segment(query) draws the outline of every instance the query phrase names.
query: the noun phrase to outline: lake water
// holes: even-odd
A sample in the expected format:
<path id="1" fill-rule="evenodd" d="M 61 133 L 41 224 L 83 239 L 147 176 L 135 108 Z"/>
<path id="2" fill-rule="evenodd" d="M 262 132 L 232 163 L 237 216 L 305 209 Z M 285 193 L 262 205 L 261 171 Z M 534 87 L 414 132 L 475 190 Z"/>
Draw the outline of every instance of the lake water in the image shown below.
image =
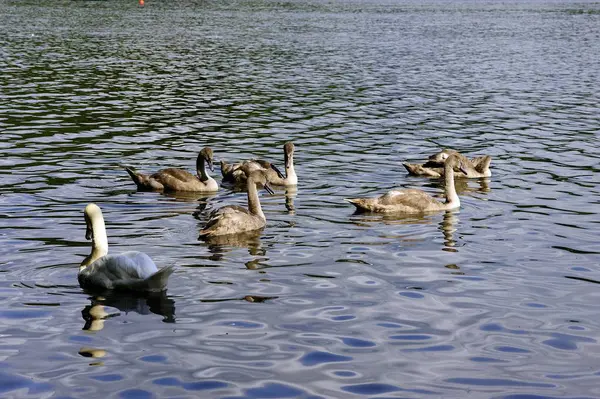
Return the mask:
<path id="1" fill-rule="evenodd" d="M 4 1 L 0 8 L 0 397 L 121 398 L 172 397 L 233 398 L 467 398 L 600 398 L 600 30 L 599 2 L 361 1 L 147 1 L 143 8 L 135 1 Z M 268 223 L 258 240 L 210 246 L 197 238 L 211 208 L 246 202 L 245 194 L 225 187 L 211 197 L 139 192 L 118 164 L 127 163 L 147 172 L 173 166 L 193 170 L 198 150 L 210 145 L 218 162 L 260 157 L 283 166 L 282 144 L 290 139 L 296 146 L 297 191 L 259 192 Z M 394 187 L 420 188 L 438 196 L 443 191 L 439 181 L 406 176 L 402 161 L 420 161 L 444 146 L 472 155 L 492 155 L 492 178 L 457 182 L 462 205 L 459 211 L 411 217 L 358 215 L 343 198 L 381 194 Z M 89 297 L 77 284 L 78 265 L 89 252 L 82 209 L 91 201 L 103 207 L 112 254 L 135 248 L 149 254 L 159 266 L 176 265 L 166 295 L 151 298 Z"/>

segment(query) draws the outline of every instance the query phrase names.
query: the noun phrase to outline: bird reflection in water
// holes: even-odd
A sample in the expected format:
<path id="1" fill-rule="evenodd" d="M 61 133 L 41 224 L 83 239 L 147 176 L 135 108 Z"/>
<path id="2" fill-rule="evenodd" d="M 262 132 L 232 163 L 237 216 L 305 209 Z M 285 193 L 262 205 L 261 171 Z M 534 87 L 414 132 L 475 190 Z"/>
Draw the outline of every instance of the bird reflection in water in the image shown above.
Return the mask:
<path id="1" fill-rule="evenodd" d="M 459 266 L 455 264 L 447 264 L 449 265 L 445 265 L 445 268 L 452 270 L 456 270 L 450 273 L 453 275 L 465 275 L 465 273 L 461 271 Z"/>
<path id="2" fill-rule="evenodd" d="M 195 198 L 195 200 L 198 204 L 192 215 L 195 219 L 200 220 L 202 219 L 202 215 L 210 210 L 211 208 L 209 205 L 211 201 L 209 200 L 216 196 L 217 195 L 213 195 L 207 196 L 205 193 L 205 195 Z"/>
<path id="3" fill-rule="evenodd" d="M 367 227 L 374 223 L 383 223 L 387 225 L 426 225 L 435 223 L 439 219 L 440 212 L 427 213 L 423 214 L 392 214 L 373 213 L 356 211 L 353 215 L 352 220 L 356 226 Z M 460 211 L 456 209 L 444 211 L 438 228 L 442 232 L 444 239 L 444 247 L 442 250 L 449 252 L 459 252 L 456 248 L 457 244 L 454 234 L 457 230 L 457 225 L 459 221 L 458 215 Z M 399 239 L 408 243 L 423 240 L 415 238 L 414 232 L 409 231 L 405 234 L 385 234 L 381 236 L 382 238 Z"/>
<path id="4" fill-rule="evenodd" d="M 295 209 L 294 200 L 297 195 L 297 186 L 292 186 L 290 187 L 286 187 L 285 192 L 285 206 L 288 211 L 289 214 L 295 214 Z"/>
<path id="5" fill-rule="evenodd" d="M 94 348 L 90 347 L 83 347 L 79 350 L 78 354 L 84 357 L 89 358 L 102 358 L 106 356 L 107 352 L 103 349 Z M 95 361 L 88 364 L 91 366 L 103 366 L 105 362 L 99 361 Z"/>
<path id="6" fill-rule="evenodd" d="M 476 194 L 478 193 L 483 194 L 487 193 L 491 191 L 490 183 L 492 179 L 488 178 L 466 179 L 462 178 L 456 178 L 454 181 L 455 188 L 457 195 L 461 196 Z M 444 186 L 444 179 L 432 179 L 425 184 L 424 187 L 430 187 L 437 190 L 439 190 L 443 193 L 433 194 L 433 198 L 443 198 Z"/>
<path id="7" fill-rule="evenodd" d="M 206 242 L 211 255 L 210 259 L 214 261 L 218 261 L 222 259 L 225 254 L 229 252 L 234 248 L 248 248 L 249 255 L 256 256 L 265 256 L 266 251 L 262 246 L 260 238 L 262 231 L 258 230 L 259 231 L 253 231 L 235 234 L 226 235 L 203 238 L 202 240 Z"/>
<path id="8" fill-rule="evenodd" d="M 217 197 L 217 193 L 210 193 L 188 192 L 161 192 L 163 196 L 171 198 L 178 202 L 187 202 L 191 203 L 196 202 L 207 204 L 211 198 Z"/>
<path id="9" fill-rule="evenodd" d="M 480 178 L 476 179 L 455 179 L 455 187 L 458 195 L 466 195 L 474 193 L 487 193 L 491 191 L 490 186 L 491 178 Z"/>
<path id="10" fill-rule="evenodd" d="M 143 295 L 137 295 L 129 293 L 110 293 L 91 297 L 91 304 L 86 306 L 82 311 L 82 317 L 85 322 L 83 330 L 90 331 L 98 331 L 103 329 L 105 321 L 112 317 L 116 317 L 120 315 L 120 311 L 125 313 L 134 312 L 144 315 L 153 313 L 163 316 L 163 322 L 170 323 L 175 323 L 175 304 L 173 300 L 167 296 L 166 291 L 155 293 L 150 293 Z M 117 309 L 118 311 L 110 313 L 111 309 Z"/>
<path id="11" fill-rule="evenodd" d="M 440 223 L 439 230 L 441 230 L 443 234 L 444 238 L 444 242 L 445 248 L 442 250 L 449 252 L 457 252 L 459 251 L 455 248 L 456 244 L 456 240 L 454 238 L 454 233 L 457 229 L 456 227 L 459 220 L 457 216 L 459 211 L 454 210 L 452 211 L 446 211 L 443 216 L 443 218 Z"/>
<path id="12" fill-rule="evenodd" d="M 200 302 L 210 303 L 219 302 L 237 301 L 242 300 L 252 303 L 262 303 L 270 300 L 280 298 L 277 296 L 272 296 L 250 295 L 246 295 L 242 297 L 229 298 L 211 299 L 201 299 Z"/>

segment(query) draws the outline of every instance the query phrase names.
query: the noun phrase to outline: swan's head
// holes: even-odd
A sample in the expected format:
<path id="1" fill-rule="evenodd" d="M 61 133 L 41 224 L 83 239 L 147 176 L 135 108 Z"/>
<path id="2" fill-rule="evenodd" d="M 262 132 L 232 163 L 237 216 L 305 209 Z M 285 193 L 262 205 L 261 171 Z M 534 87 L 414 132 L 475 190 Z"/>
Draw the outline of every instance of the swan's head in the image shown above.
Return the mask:
<path id="1" fill-rule="evenodd" d="M 258 185 L 262 185 L 265 190 L 270 194 L 274 194 L 274 192 L 269 185 L 268 178 L 265 172 L 261 170 L 258 170 L 251 172 L 248 177 L 248 181 Z"/>
<path id="2" fill-rule="evenodd" d="M 200 151 L 199 156 L 199 160 L 200 158 L 202 159 L 207 163 L 208 167 L 211 171 L 214 171 L 213 164 L 213 150 L 209 147 L 205 147 Z"/>
<path id="3" fill-rule="evenodd" d="M 94 203 L 90 203 L 85 207 L 84 211 L 84 215 L 86 223 L 86 239 L 90 240 L 94 238 L 93 235 L 93 222 L 98 219 L 103 220 L 102 213 L 101 209 Z"/>
<path id="4" fill-rule="evenodd" d="M 443 150 L 435 154 L 431 155 L 428 159 L 432 162 L 441 163 L 445 163 L 445 162 L 450 156 L 458 153 L 457 151 L 450 149 L 443 149 Z"/>
<path id="5" fill-rule="evenodd" d="M 452 169 L 456 169 L 457 168 L 466 175 L 468 175 L 468 166 L 464 161 L 464 157 L 457 153 L 453 154 L 452 154 L 445 160 L 444 165 L 448 165 L 452 167 Z"/>

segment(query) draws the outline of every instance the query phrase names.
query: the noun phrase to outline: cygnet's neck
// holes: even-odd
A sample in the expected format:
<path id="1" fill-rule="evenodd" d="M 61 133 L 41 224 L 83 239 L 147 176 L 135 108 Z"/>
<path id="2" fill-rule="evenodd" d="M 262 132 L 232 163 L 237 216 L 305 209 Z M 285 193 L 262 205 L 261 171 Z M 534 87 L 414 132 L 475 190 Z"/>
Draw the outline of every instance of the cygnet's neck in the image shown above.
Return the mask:
<path id="1" fill-rule="evenodd" d="M 447 160 L 444 166 L 445 184 L 446 204 L 445 202 L 447 208 L 451 208 L 460 207 L 460 200 L 457 194 L 455 186 L 454 177 L 454 164 L 451 160 Z"/>
<path id="2" fill-rule="evenodd" d="M 197 172 L 197 177 L 198 177 L 200 181 L 205 182 L 210 179 L 210 177 L 206 171 L 205 162 L 204 156 L 201 154 L 199 154 L 196 164 Z"/>
<path id="3" fill-rule="evenodd" d="M 263 213 L 259 199 L 256 183 L 253 178 L 248 178 L 247 183 L 247 189 L 248 193 L 247 197 L 248 201 L 248 208 L 251 214 L 261 217 L 264 220 L 266 220 L 264 213 Z"/>
<path id="4" fill-rule="evenodd" d="M 294 167 L 293 157 L 293 153 L 285 153 L 285 164 L 286 176 L 285 180 L 288 185 L 296 185 L 298 180 L 297 177 Z"/>

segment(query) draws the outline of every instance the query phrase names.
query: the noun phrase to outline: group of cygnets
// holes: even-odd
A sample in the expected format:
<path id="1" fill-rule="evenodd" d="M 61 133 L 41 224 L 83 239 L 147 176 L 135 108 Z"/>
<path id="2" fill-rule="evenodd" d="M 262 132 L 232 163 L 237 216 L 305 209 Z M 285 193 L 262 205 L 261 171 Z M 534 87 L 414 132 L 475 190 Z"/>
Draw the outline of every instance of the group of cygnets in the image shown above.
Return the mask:
<path id="1" fill-rule="evenodd" d="M 104 221 L 100 208 L 92 203 L 86 206 L 84 213 L 86 224 L 86 239 L 92 239 L 92 251 L 80 265 L 78 279 L 81 287 L 89 291 L 126 290 L 143 292 L 164 290 L 173 267 L 165 267 L 159 270 L 149 256 L 141 252 L 131 251 L 116 255 L 108 255 L 108 243 Z M 414 214 L 453 209 L 461 207 L 454 183 L 454 177 L 474 178 L 491 176 L 490 167 L 491 157 L 485 156 L 469 159 L 456 151 L 445 149 L 431 156 L 425 164 L 402 164 L 411 175 L 445 179 L 445 202 L 440 202 L 423 191 L 415 189 L 392 190 L 379 197 L 346 199 L 360 211 L 383 213 Z M 281 173 L 277 167 L 268 161 L 253 159 L 230 164 L 220 161 L 223 181 L 246 186 L 247 192 L 248 208 L 232 205 L 221 207 L 210 213 L 208 221 L 200 232 L 200 238 L 208 240 L 212 238 L 260 231 L 267 223 L 261 208 L 257 188 L 261 186 L 272 195 L 270 185 L 287 186 L 296 186 L 298 181 L 293 162 L 294 144 L 289 142 L 284 145 L 285 174 Z M 164 169 L 150 175 L 143 174 L 130 167 L 124 167 L 139 189 L 174 192 L 215 193 L 220 186 L 207 172 L 207 168 L 213 171 L 213 150 L 206 146 L 199 153 L 196 163 L 196 174 L 175 168 Z"/>

